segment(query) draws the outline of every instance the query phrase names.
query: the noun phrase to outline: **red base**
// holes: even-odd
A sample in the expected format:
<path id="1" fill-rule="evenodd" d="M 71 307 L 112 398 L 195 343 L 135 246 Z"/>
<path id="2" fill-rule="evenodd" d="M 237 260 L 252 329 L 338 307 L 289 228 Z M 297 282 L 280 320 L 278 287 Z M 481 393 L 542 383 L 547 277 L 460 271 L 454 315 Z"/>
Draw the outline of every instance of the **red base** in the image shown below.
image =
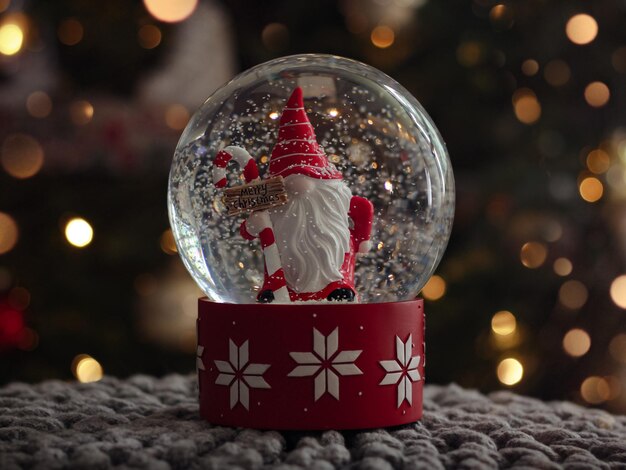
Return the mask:
<path id="1" fill-rule="evenodd" d="M 421 418 L 424 371 L 424 316 L 422 300 L 379 304 L 338 303 L 278 305 L 266 304 L 221 304 L 200 298 L 198 325 L 198 364 L 201 416 L 213 424 L 264 429 L 296 430 L 349 429 L 385 427 L 413 422 Z"/>

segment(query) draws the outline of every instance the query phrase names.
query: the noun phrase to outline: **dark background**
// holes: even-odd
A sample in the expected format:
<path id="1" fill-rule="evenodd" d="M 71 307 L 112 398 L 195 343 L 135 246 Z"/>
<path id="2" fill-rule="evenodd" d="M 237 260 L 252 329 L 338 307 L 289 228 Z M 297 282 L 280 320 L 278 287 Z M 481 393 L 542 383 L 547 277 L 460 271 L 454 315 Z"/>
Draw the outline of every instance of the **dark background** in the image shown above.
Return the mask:
<path id="1" fill-rule="evenodd" d="M 507 357 L 517 360 L 524 374 L 512 389 L 546 399 L 568 399 L 626 413 L 626 286 L 612 282 L 625 272 L 626 254 L 626 3 L 617 0 L 508 2 L 411 0 L 281 1 L 200 1 L 190 18 L 170 24 L 153 17 L 139 0 L 57 0 L 53 2 L 2 0 L 0 22 L 0 275 L 0 384 L 15 380 L 32 382 L 50 378 L 90 380 L 100 375 L 92 360 L 88 375 L 77 366 L 84 353 L 94 358 L 106 373 L 122 377 L 137 373 L 158 374 L 193 371 L 195 298 L 200 294 L 177 257 L 168 229 L 166 194 L 168 170 L 177 140 L 189 116 L 211 92 L 241 70 L 279 56 L 307 52 L 333 53 L 366 62 L 388 73 L 413 93 L 429 112 L 447 143 L 457 183 L 457 216 L 447 253 L 438 270 L 439 284 L 445 283 L 445 295 L 439 296 L 435 283 L 427 287 L 428 382 L 452 382 L 486 391 L 506 388 Z M 569 18 L 585 13 L 595 20 L 599 31 L 588 44 L 578 45 L 565 32 Z M 95 231 L 92 242 L 81 250 L 67 242 L 64 226 L 73 217 L 85 218 Z M 3 48 L 3 25 L 16 24 L 25 36 L 17 52 Z M 517 320 L 514 328 L 504 316 L 505 336 L 491 329 L 493 315 L 505 309 Z"/>

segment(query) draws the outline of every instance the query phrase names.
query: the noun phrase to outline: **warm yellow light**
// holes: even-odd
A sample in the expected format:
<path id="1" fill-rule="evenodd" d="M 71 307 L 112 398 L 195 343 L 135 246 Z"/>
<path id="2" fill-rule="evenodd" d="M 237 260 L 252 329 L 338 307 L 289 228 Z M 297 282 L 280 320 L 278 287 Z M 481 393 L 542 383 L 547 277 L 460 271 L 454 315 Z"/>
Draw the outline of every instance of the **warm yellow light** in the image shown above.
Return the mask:
<path id="1" fill-rule="evenodd" d="M 506 358 L 499 363 L 497 367 L 497 375 L 498 379 L 502 384 L 510 386 L 518 383 L 522 380 L 524 371 L 523 366 L 519 360 L 512 358 Z"/>
<path id="2" fill-rule="evenodd" d="M 557 59 L 551 61 L 545 66 L 544 73 L 544 77 L 547 82 L 551 85 L 556 87 L 564 85 L 568 82 L 571 76 L 570 68 L 567 63 L 562 60 Z"/>
<path id="3" fill-rule="evenodd" d="M 169 228 L 162 233 L 160 240 L 160 245 L 162 250 L 166 253 L 171 255 L 177 253 L 177 249 L 174 237 L 172 232 Z"/>
<path id="4" fill-rule="evenodd" d="M 504 336 L 512 334 L 516 329 L 516 318 L 511 312 L 507 311 L 500 311 L 493 315 L 491 322 L 491 327 L 493 332 L 498 335 Z"/>
<path id="5" fill-rule="evenodd" d="M 0 0 L 0 13 L 4 12 L 9 6 L 11 2 L 11 0 Z"/>
<path id="6" fill-rule="evenodd" d="M 527 242 L 521 247 L 520 254 L 520 258 L 523 265 L 528 268 L 533 269 L 540 267 L 546 260 L 548 252 L 545 244 L 538 242 Z"/>
<path id="7" fill-rule="evenodd" d="M 90 356 L 82 354 L 75 357 L 72 363 L 72 371 L 79 382 L 84 383 L 95 382 L 101 380 L 103 376 L 103 368 L 97 360 Z"/>
<path id="8" fill-rule="evenodd" d="M 71 46 L 78 44 L 82 40 L 84 32 L 82 24 L 75 18 L 68 18 L 61 23 L 58 28 L 57 33 L 60 42 L 66 45 Z"/>
<path id="9" fill-rule="evenodd" d="M 339 115 L 339 111 L 335 108 L 330 108 L 328 111 L 328 115 L 333 118 L 338 116 Z"/>
<path id="10" fill-rule="evenodd" d="M 377 47 L 382 49 L 390 47 L 394 43 L 395 39 L 395 34 L 393 30 L 388 26 L 384 25 L 379 25 L 374 28 L 371 33 L 370 38 L 373 45 Z"/>
<path id="11" fill-rule="evenodd" d="M 483 49 L 482 45 L 478 42 L 474 41 L 468 41 L 461 43 L 457 49 L 457 59 L 460 64 L 464 66 L 469 67 L 477 65 L 482 60 L 483 56 Z"/>
<path id="12" fill-rule="evenodd" d="M 269 118 L 273 120 L 275 120 L 281 115 L 278 112 L 274 111 L 273 111 L 268 114 Z"/>
<path id="13" fill-rule="evenodd" d="M 284 24 L 278 23 L 270 23 L 263 28 L 261 35 L 261 39 L 265 47 L 269 50 L 275 52 L 279 52 L 287 48 L 289 41 L 289 30 Z"/>
<path id="14" fill-rule="evenodd" d="M 586 164 L 590 171 L 596 174 L 600 174 L 604 173 L 609 169 L 610 165 L 610 157 L 604 150 L 596 149 L 591 151 L 588 155 L 586 159 Z"/>
<path id="15" fill-rule="evenodd" d="M 612 281 L 610 288 L 610 294 L 611 298 L 616 305 L 622 309 L 626 309 L 626 275 L 621 275 L 616 278 Z"/>
<path id="16" fill-rule="evenodd" d="M 0 163 L 6 172 L 15 178 L 22 179 L 30 178 L 39 172 L 44 162 L 44 153 L 42 148 L 38 142 L 33 138 L 24 134 L 14 134 L 9 136 L 3 141 L 0 159 Z"/>
<path id="17" fill-rule="evenodd" d="M 434 274 L 429 280 L 423 288 L 421 292 L 424 297 L 428 300 L 434 301 L 439 299 L 443 297 L 446 291 L 446 283 L 444 279 L 440 276 Z"/>
<path id="18" fill-rule="evenodd" d="M 152 24 L 148 24 L 141 27 L 138 32 L 138 39 L 140 46 L 146 49 L 152 49 L 158 46 L 161 42 L 162 38 L 162 34 L 159 28 Z"/>
<path id="19" fill-rule="evenodd" d="M 564 283 L 559 290 L 558 296 L 561 304 L 567 308 L 572 310 L 576 310 L 582 307 L 586 302 L 588 298 L 588 291 L 585 285 L 579 281 L 575 280 L 569 280 Z"/>
<path id="20" fill-rule="evenodd" d="M 68 242 L 73 246 L 81 248 L 90 244 L 93 238 L 93 230 L 90 224 L 85 220 L 81 218 L 73 218 L 65 225 L 65 235 Z"/>
<path id="21" fill-rule="evenodd" d="M 588 202 L 597 202 L 602 196 L 604 191 L 602 182 L 594 177 L 588 177 L 583 179 L 580 183 L 579 188 L 579 192 L 582 198 L 583 199 Z"/>
<path id="22" fill-rule="evenodd" d="M 623 364 L 626 364 L 626 333 L 621 333 L 613 337 L 609 345 L 609 350 L 612 357 L 617 361 Z"/>
<path id="23" fill-rule="evenodd" d="M 562 343 L 566 353 L 574 357 L 581 357 L 589 351 L 591 344 L 591 339 L 588 333 L 584 330 L 576 328 L 570 330 L 564 335 Z"/>
<path id="24" fill-rule="evenodd" d="M 512 9 L 503 4 L 497 4 L 491 8 L 489 13 L 489 17 L 494 26 L 498 27 L 502 29 L 509 28 L 513 25 L 514 21 L 513 13 Z"/>
<path id="25" fill-rule="evenodd" d="M 587 14 L 578 14 L 571 17 L 566 24 L 566 34 L 570 41 L 579 45 L 584 45 L 593 41 L 596 37 L 598 33 L 598 26 L 596 20 L 591 16 Z"/>
<path id="26" fill-rule="evenodd" d="M 602 377 L 592 376 L 585 379 L 581 384 L 580 391 L 582 398 L 587 402 L 591 404 L 599 404 L 609 399 L 611 395 L 611 390 L 608 381 Z"/>
<path id="27" fill-rule="evenodd" d="M 590 106 L 595 107 L 601 107 L 607 104 L 610 98 L 610 91 L 607 85 L 600 81 L 596 81 L 587 85 L 585 89 L 584 94 L 585 99 Z"/>
<path id="28" fill-rule="evenodd" d="M 393 184 L 390 180 L 386 180 L 384 184 L 385 189 L 389 192 L 392 192 L 393 190 Z"/>
<path id="29" fill-rule="evenodd" d="M 88 101 L 84 100 L 79 100 L 74 102 L 70 106 L 70 116 L 74 124 L 79 125 L 84 125 L 88 123 L 92 120 L 94 113 L 94 108 L 92 104 Z"/>
<path id="30" fill-rule="evenodd" d="M 555 260 L 553 267 L 555 273 L 560 276 L 568 276 L 573 271 L 573 266 L 570 260 L 562 257 Z"/>
<path id="31" fill-rule="evenodd" d="M 8 23 L 0 26 L 0 53 L 6 55 L 13 55 L 19 52 L 23 45 L 24 35 L 22 29 L 17 25 L 12 23 Z"/>
<path id="32" fill-rule="evenodd" d="M 513 96 L 512 100 L 515 114 L 519 121 L 525 124 L 531 124 L 537 121 L 541 115 L 541 106 L 534 92 L 527 88 L 523 88 L 516 91 Z"/>
<path id="33" fill-rule="evenodd" d="M 190 117 L 188 110 L 183 106 L 179 104 L 175 104 L 168 107 L 165 113 L 165 121 L 168 127 L 174 130 L 180 130 L 184 129 L 188 122 Z"/>
<path id="34" fill-rule="evenodd" d="M 143 0 L 144 5 L 148 12 L 155 18 L 160 21 L 173 23 L 182 21 L 189 17 L 193 13 L 197 6 L 199 0 Z"/>
<path id="35" fill-rule="evenodd" d="M 17 225 L 14 219 L 6 213 L 0 212 L 0 255 L 8 252 L 14 247 L 17 242 L 19 234 Z"/>
<path id="36" fill-rule="evenodd" d="M 521 67 L 522 73 L 523 73 L 528 76 L 533 76 L 537 74 L 539 70 L 539 65 L 537 61 L 532 59 L 528 59 L 523 62 Z"/>
<path id="37" fill-rule="evenodd" d="M 26 101 L 26 109 L 30 115 L 36 118 L 43 118 L 47 117 L 50 113 L 52 109 L 52 102 L 49 96 L 45 92 L 39 91 L 35 91 L 29 95 Z"/>

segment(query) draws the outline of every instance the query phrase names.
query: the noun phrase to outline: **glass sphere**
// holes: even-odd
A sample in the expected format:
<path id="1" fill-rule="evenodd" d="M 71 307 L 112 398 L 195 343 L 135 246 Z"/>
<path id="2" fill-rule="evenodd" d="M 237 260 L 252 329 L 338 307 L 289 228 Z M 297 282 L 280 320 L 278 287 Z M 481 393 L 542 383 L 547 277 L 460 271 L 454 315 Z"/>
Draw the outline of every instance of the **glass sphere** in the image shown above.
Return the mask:
<path id="1" fill-rule="evenodd" d="M 266 256 L 258 239 L 249 240 L 240 235 L 240 226 L 249 214 L 229 215 L 223 199 L 224 189 L 216 187 L 212 179 L 218 152 L 228 146 L 243 147 L 255 161 L 261 178 L 267 177 L 285 106 L 297 86 L 302 90 L 304 109 L 314 130 L 317 142 L 333 170 L 333 178 L 346 184 L 353 195 L 368 199 L 373 207 L 370 251 L 356 256 L 353 281 L 358 301 L 369 303 L 413 300 L 433 273 L 441 259 L 450 235 L 454 210 L 454 180 L 447 151 L 440 135 L 426 112 L 410 93 L 390 77 L 368 65 L 336 56 L 307 54 L 276 59 L 254 67 L 237 76 L 210 96 L 190 120 L 177 145 L 169 178 L 168 205 L 170 220 L 179 253 L 187 269 L 211 301 L 233 303 L 255 303 L 264 284 Z M 228 187 L 244 184 L 244 169 L 233 160 L 224 168 Z M 276 241 L 284 241 L 295 234 L 306 239 L 310 229 L 293 228 L 292 233 L 282 224 L 281 233 L 275 232 Z M 279 249 L 280 261 L 286 269 L 289 261 Z M 354 221 L 343 216 L 353 230 Z"/>

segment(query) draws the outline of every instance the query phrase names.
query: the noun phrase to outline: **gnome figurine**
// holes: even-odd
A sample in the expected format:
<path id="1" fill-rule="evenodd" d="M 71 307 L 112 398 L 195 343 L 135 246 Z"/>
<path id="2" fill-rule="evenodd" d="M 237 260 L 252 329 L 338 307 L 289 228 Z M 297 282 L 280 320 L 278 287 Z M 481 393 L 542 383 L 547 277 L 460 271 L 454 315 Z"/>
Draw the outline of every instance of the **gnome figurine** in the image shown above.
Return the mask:
<path id="1" fill-rule="evenodd" d="M 280 206 L 268 209 L 280 262 L 291 301 L 355 301 L 354 275 L 356 255 L 368 252 L 371 247 L 370 236 L 373 217 L 373 205 L 364 197 L 354 196 L 338 170 L 327 158 L 317 141 L 315 133 L 304 108 L 302 90 L 298 86 L 293 92 L 286 105 L 281 116 L 277 142 L 271 153 L 267 178 L 283 176 L 288 201 Z M 240 234 L 249 241 L 259 236 L 267 224 L 267 217 L 260 212 L 254 212 L 241 224 Z M 266 258 L 264 282 L 257 300 L 265 303 L 274 301 L 277 280 L 268 271 L 268 262 Z"/>

